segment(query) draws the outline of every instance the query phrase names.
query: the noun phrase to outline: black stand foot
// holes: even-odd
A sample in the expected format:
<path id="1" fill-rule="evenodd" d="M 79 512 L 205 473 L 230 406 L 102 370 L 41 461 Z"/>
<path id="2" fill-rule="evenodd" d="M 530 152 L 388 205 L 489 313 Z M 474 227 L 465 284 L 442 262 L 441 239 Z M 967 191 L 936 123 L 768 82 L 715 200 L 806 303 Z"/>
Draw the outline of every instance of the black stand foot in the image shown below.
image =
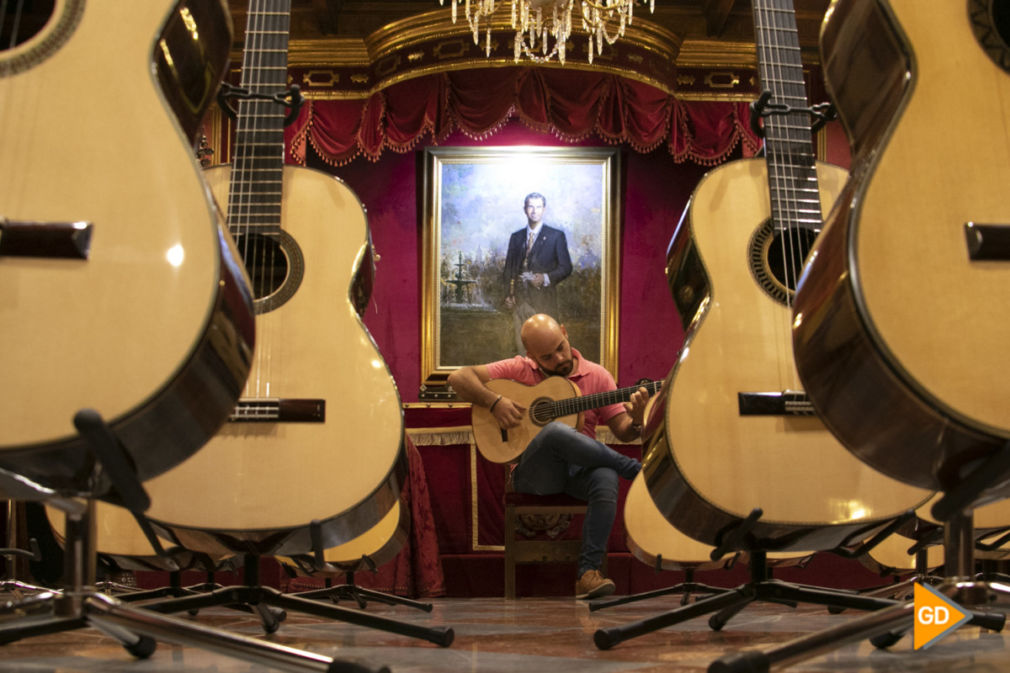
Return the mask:
<path id="1" fill-rule="evenodd" d="M 629 603 L 676 594 L 681 594 L 680 606 L 686 606 L 694 594 L 702 593 L 707 594 L 719 594 L 731 590 L 727 588 L 717 587 L 692 581 L 690 570 L 685 581 L 666 588 L 600 601 L 589 602 L 589 610 L 594 611 Z"/>
<path id="2" fill-rule="evenodd" d="M 340 600 L 354 600 L 360 609 L 365 609 L 369 600 L 391 605 L 401 605 L 417 609 L 426 612 L 430 612 L 434 609 L 431 603 L 422 602 L 358 586 L 352 583 L 348 583 L 296 593 L 291 595 L 300 598 L 312 600 L 323 600 L 328 599 L 334 603 L 339 603 Z"/>

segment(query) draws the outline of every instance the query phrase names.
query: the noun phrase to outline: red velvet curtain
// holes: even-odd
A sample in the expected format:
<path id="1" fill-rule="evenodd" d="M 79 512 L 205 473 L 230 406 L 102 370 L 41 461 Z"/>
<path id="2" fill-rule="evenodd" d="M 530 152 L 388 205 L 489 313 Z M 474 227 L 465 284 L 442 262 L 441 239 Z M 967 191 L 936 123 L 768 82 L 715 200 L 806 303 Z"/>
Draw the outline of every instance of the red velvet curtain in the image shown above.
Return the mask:
<path id="1" fill-rule="evenodd" d="M 739 102 L 684 102 L 651 86 L 615 75 L 582 71 L 517 67 L 476 69 L 435 74 L 401 82 L 377 92 L 365 100 L 313 100 L 304 105 L 297 122 L 286 128 L 289 162 L 304 164 L 309 143 L 322 159 L 333 166 L 344 165 L 360 155 L 376 162 L 385 149 L 405 153 L 429 136 L 431 145 L 443 142 L 455 129 L 474 139 L 487 138 L 515 116 L 530 129 L 553 134 L 565 142 L 579 141 L 593 134 L 612 144 L 625 143 L 640 153 L 650 152 L 664 143 L 676 162 L 692 161 L 704 165 L 717 165 L 742 141 L 746 155 L 756 151 L 760 142 L 748 125 L 748 104 Z"/>

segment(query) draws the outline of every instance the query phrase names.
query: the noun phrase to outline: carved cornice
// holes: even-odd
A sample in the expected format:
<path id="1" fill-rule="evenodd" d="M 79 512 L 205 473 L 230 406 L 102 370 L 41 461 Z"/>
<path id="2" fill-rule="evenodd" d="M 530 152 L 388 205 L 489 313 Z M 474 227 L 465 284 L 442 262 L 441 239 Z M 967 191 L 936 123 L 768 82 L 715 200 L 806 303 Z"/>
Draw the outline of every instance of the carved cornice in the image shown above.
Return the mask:
<path id="1" fill-rule="evenodd" d="M 513 49 L 514 30 L 510 26 L 510 9 L 504 4 L 491 19 L 491 56 L 486 53 L 486 33 L 481 29 L 478 45 L 474 43 L 472 31 L 462 15 L 453 25 L 448 8 L 427 12 L 388 24 L 362 40 L 340 39 L 292 40 L 289 50 L 289 66 L 294 82 L 300 85 L 308 98 L 360 98 L 403 80 L 439 72 L 476 68 L 516 66 Z M 677 35 L 637 15 L 634 22 L 614 45 L 605 45 L 602 54 L 596 54 L 592 64 L 588 64 L 587 33 L 575 30 L 567 44 L 565 66 L 553 61 L 540 66 L 551 68 L 586 69 L 624 75 L 671 93 L 675 90 L 676 60 L 681 41 Z M 518 65 L 529 65 L 529 60 L 521 60 Z"/>
<path id="2" fill-rule="evenodd" d="M 300 86 L 305 97 L 319 99 L 359 99 L 398 82 L 435 73 L 476 68 L 515 67 L 509 5 L 503 4 L 491 19 L 491 56 L 486 55 L 485 29 L 482 25 L 478 44 L 474 44 L 473 35 L 462 13 L 453 25 L 448 8 L 421 13 L 389 24 L 363 38 L 292 39 L 289 50 L 290 81 Z M 753 100 L 758 95 L 755 47 L 753 43 L 695 39 L 686 40 L 648 18 L 648 12 L 641 12 L 615 45 L 604 45 L 603 53 L 595 55 L 592 65 L 588 63 L 587 35 L 576 29 L 568 43 L 564 67 L 554 60 L 538 67 L 590 70 L 618 74 L 653 86 L 679 98 L 705 100 Z M 804 62 L 816 63 L 817 55 L 814 50 L 804 50 Z M 525 58 L 518 65 L 532 65 Z"/>

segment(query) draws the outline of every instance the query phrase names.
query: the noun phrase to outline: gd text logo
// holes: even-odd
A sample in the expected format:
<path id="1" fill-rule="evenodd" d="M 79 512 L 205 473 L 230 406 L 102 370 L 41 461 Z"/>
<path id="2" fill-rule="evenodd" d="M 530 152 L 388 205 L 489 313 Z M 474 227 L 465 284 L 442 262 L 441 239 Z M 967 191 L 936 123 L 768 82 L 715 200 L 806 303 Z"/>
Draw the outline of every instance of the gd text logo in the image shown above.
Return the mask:
<path id="1" fill-rule="evenodd" d="M 959 605 L 929 586 L 915 583 L 914 588 L 914 628 L 913 633 L 914 649 L 927 648 L 971 619 L 971 615 Z"/>

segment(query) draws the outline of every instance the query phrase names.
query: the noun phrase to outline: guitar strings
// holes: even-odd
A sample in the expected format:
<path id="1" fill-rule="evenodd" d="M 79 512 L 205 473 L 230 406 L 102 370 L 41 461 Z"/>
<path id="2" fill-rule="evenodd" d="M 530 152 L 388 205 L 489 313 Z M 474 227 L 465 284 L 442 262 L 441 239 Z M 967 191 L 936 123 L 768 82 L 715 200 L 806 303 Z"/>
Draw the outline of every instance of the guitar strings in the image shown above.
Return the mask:
<path id="1" fill-rule="evenodd" d="M 253 182 L 256 178 L 255 141 L 259 103 L 254 99 L 239 99 L 236 107 L 238 112 L 235 173 L 230 186 L 236 191 L 229 200 L 235 203 L 235 212 L 243 245 L 242 251 L 255 299 L 261 304 L 264 293 L 264 283 L 262 261 L 262 247 L 255 218 Z M 257 78 L 258 19 L 261 13 L 256 0 L 251 0 L 247 22 L 240 87 L 252 93 L 258 93 L 259 89 Z M 263 331 L 264 322 L 258 318 L 255 353 L 255 378 L 250 382 L 252 397 L 261 397 L 263 390 L 263 366 L 264 354 L 267 349 L 267 336 Z"/>
<path id="2" fill-rule="evenodd" d="M 787 266 L 786 262 L 788 228 L 782 226 L 782 205 L 779 199 L 783 197 L 781 187 L 783 183 L 781 153 L 783 149 L 779 131 L 782 126 L 779 116 L 770 115 L 765 117 L 765 161 L 767 169 L 772 232 L 778 235 L 778 242 L 784 272 Z M 758 51 L 758 61 L 763 88 L 773 94 L 770 100 L 772 104 L 784 104 L 781 75 L 773 45 L 776 39 L 766 2 L 762 0 L 754 0 L 756 40 Z M 778 386 L 780 390 L 786 388 L 790 378 L 783 362 L 778 361 Z M 782 280 L 786 284 L 785 293 L 787 305 L 789 305 L 788 288 L 788 276 Z M 781 343 L 785 335 L 779 332 L 774 343 Z M 782 325 L 772 324 L 776 331 L 782 329 Z"/>
<path id="3" fill-rule="evenodd" d="M 284 281 L 277 264 L 284 262 L 280 236 L 284 154 L 283 125 L 286 110 L 275 101 L 251 98 L 239 101 L 236 152 L 229 197 L 230 216 L 235 224 L 232 229 L 242 241 L 241 249 L 260 315 L 268 298 Z M 242 88 L 255 95 L 273 95 L 286 84 L 286 64 L 290 9 L 290 0 L 251 0 L 247 23 L 241 80 Z M 257 323 L 257 342 L 254 360 L 255 377 L 246 385 L 253 397 L 270 397 L 275 354 L 272 322 L 259 319 Z M 284 23 L 269 31 L 271 23 L 280 21 Z"/>
<path id="4" fill-rule="evenodd" d="M 8 44 L 7 49 L 13 49 L 17 44 L 17 34 L 19 29 L 22 12 L 24 4 L 23 0 L 19 0 L 15 5 L 12 19 L 10 25 L 10 38 Z M 3 0 L 0 4 L 0 35 L 5 27 L 4 17 L 8 17 L 8 0 Z"/>
<path id="5" fill-rule="evenodd" d="M 806 210 L 803 196 L 809 188 L 814 167 L 810 150 L 810 126 L 806 113 L 798 109 L 806 106 L 805 88 L 802 83 L 802 68 L 791 0 L 782 0 L 779 7 L 770 7 L 761 1 L 756 4 L 755 21 L 758 32 L 759 61 L 767 76 L 764 88 L 773 92 L 772 103 L 790 105 L 791 111 L 784 115 L 773 115 L 766 117 L 765 131 L 766 141 L 765 145 L 771 201 L 773 230 L 778 232 L 786 305 L 790 317 L 775 328 L 783 330 L 780 343 L 789 344 L 783 351 L 779 366 L 782 389 L 800 390 L 791 350 L 791 319 L 793 296 L 804 261 L 804 235 L 802 223 Z"/>
<path id="6" fill-rule="evenodd" d="M 289 270 L 281 245 L 284 165 L 285 161 L 284 124 L 287 108 L 273 101 L 268 101 L 265 128 L 269 131 L 272 150 L 268 172 L 272 175 L 269 192 L 274 218 L 273 244 L 268 245 L 269 258 L 265 263 L 272 272 L 270 282 L 271 290 L 278 290 L 287 280 Z M 274 18 L 274 31 L 267 31 L 265 26 L 261 27 L 264 37 L 263 63 L 260 69 L 271 91 L 266 92 L 272 95 L 284 89 L 287 82 L 287 59 L 290 23 L 291 0 L 268 0 L 273 3 L 269 11 Z M 283 277 L 275 279 L 273 274 L 280 268 L 284 271 Z M 267 365 L 272 368 L 276 363 L 272 356 Z M 268 378 L 268 386 L 273 378 Z M 268 390 L 267 395 L 275 393 Z"/>
<path id="7" fill-rule="evenodd" d="M 252 210 L 256 215 L 259 233 L 256 237 L 256 267 L 260 285 L 259 295 L 265 300 L 271 291 L 269 235 L 273 232 L 266 228 L 275 223 L 265 220 L 262 200 L 272 189 L 272 185 L 265 179 L 271 177 L 269 171 L 265 168 L 267 155 L 263 141 L 267 139 L 265 131 L 269 125 L 269 102 L 256 98 L 253 105 L 255 112 L 250 118 L 252 126 L 249 130 L 252 141 L 250 145 L 255 160 L 250 183 L 250 192 L 253 196 Z M 252 45 L 252 60 L 250 64 L 251 92 L 255 94 L 268 94 L 270 79 L 266 71 L 267 37 L 265 29 L 266 12 L 271 11 L 265 0 L 251 0 L 251 20 L 253 24 L 253 35 L 247 38 L 247 43 Z M 270 321 L 260 319 L 260 356 L 258 396 L 265 397 L 271 396 L 272 336 L 269 329 Z"/>

